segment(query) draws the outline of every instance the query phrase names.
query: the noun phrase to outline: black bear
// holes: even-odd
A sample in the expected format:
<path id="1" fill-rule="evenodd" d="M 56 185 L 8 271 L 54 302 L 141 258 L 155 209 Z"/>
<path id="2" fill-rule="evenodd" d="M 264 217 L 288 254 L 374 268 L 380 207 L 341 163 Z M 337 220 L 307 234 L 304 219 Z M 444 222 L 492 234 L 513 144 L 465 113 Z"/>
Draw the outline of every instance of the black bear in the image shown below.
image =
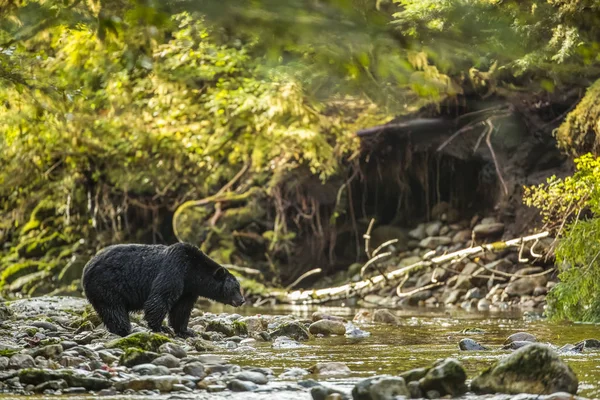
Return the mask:
<path id="1" fill-rule="evenodd" d="M 237 307 L 242 305 L 245 301 L 240 289 L 240 284 L 231 273 L 193 245 L 185 243 L 178 243 L 169 246 L 157 245 L 126 244 L 109 246 L 97 253 L 84 267 L 82 282 L 85 295 L 104 323 L 108 331 L 121 336 L 129 335 L 131 328 L 128 312 L 144 310 L 144 317 L 150 329 L 156 332 L 169 331 L 161 325 L 164 319 L 169 314 L 169 325 L 178 336 L 185 337 L 194 335 L 187 327 L 190 315 L 195 302 L 200 296 Z"/>

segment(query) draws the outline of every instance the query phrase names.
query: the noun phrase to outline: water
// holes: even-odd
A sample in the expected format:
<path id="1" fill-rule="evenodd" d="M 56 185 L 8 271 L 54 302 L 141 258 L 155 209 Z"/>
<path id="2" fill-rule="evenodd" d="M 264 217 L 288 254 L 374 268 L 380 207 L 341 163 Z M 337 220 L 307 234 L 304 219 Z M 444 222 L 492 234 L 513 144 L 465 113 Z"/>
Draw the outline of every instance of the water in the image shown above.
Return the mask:
<path id="1" fill-rule="evenodd" d="M 223 350 L 215 352 L 230 362 L 239 365 L 271 368 L 277 376 L 288 368 L 295 367 L 308 368 L 318 362 L 335 361 L 345 362 L 352 371 L 351 375 L 340 378 L 306 376 L 349 393 L 354 384 L 362 378 L 380 374 L 396 374 L 414 368 L 428 366 L 437 359 L 451 357 L 459 359 L 466 369 L 469 381 L 482 370 L 510 352 L 498 350 L 471 352 L 458 351 L 458 343 L 461 338 L 468 337 L 476 340 L 488 348 L 497 349 L 511 333 L 524 331 L 535 334 L 540 342 L 548 342 L 559 347 L 568 343 L 573 344 L 583 339 L 594 338 L 600 339 L 600 331 L 597 325 L 565 323 L 557 324 L 526 316 L 518 312 L 491 313 L 430 309 L 394 310 L 401 320 L 401 326 L 358 324 L 360 328 L 371 333 L 370 337 L 357 340 L 342 337 L 316 338 L 306 342 L 310 347 L 296 349 L 274 350 L 269 343 L 256 343 L 256 352 L 240 353 Z M 247 400 L 270 399 L 312 399 L 307 389 L 301 390 L 292 379 L 287 381 L 277 379 L 264 388 L 267 392 L 241 393 L 225 393 L 175 394 L 157 396 L 152 399 L 239 399 Z M 580 381 L 578 395 L 589 398 L 600 398 L 600 351 L 586 349 L 583 354 L 565 354 L 561 356 L 574 370 Z M 266 314 L 271 315 L 289 314 L 308 319 L 315 310 L 351 319 L 360 309 L 344 307 L 288 306 L 278 306 L 270 308 L 243 308 L 234 310 L 244 315 Z M 466 335 L 459 332 L 467 328 L 477 328 L 485 330 L 484 334 Z M 232 308 L 216 305 L 210 308 L 211 312 L 232 312 Z M 105 398 L 112 400 L 142 398 L 123 395 Z M 512 396 L 491 396 L 495 399 L 507 399 Z M 56 399 L 57 395 L 46 398 Z M 78 399 L 91 398 L 77 396 Z"/>

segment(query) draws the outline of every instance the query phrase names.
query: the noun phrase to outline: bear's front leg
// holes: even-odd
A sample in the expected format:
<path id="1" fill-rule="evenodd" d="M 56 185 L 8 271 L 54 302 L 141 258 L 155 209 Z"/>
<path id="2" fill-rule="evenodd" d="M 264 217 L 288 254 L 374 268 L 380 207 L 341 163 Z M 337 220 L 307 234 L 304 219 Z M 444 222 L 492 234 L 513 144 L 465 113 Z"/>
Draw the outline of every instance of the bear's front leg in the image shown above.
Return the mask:
<path id="1" fill-rule="evenodd" d="M 163 327 L 162 324 L 167 314 L 180 296 L 182 291 L 182 285 L 173 286 L 169 285 L 169 282 L 161 282 L 159 281 L 153 288 L 149 297 L 144 306 L 144 317 L 150 329 L 155 332 L 164 332 L 167 327 Z"/>
<path id="2" fill-rule="evenodd" d="M 169 324 L 173 329 L 177 336 L 185 338 L 195 336 L 194 332 L 188 329 L 189 318 L 197 297 L 190 296 L 188 297 L 183 297 L 178 300 L 169 312 Z"/>

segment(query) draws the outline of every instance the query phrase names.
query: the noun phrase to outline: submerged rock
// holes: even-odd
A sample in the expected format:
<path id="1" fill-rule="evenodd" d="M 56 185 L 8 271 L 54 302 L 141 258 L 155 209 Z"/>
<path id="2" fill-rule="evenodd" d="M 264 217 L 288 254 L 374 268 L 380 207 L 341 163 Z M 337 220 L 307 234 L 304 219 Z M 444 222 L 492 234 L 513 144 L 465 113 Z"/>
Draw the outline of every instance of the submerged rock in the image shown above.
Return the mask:
<path id="1" fill-rule="evenodd" d="M 472 339 L 469 338 L 465 338 L 460 340 L 459 345 L 460 350 L 465 351 L 477 351 L 490 350 L 476 341 Z"/>
<path id="2" fill-rule="evenodd" d="M 522 393 L 543 394 L 551 394 L 557 392 L 565 392 L 576 394 L 578 386 L 578 380 L 571 368 L 561 360 L 556 352 L 546 345 L 531 342 L 529 345 L 519 349 L 510 355 L 484 371 L 471 382 L 471 390 L 479 394 L 507 393 L 512 394 Z"/>

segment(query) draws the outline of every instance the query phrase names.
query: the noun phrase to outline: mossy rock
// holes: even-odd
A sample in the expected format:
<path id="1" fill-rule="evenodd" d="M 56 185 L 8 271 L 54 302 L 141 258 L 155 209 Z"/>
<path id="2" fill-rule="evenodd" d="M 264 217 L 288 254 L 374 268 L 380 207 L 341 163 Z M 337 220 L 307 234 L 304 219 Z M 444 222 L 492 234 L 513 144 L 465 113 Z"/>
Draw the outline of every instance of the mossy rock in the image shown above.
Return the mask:
<path id="1" fill-rule="evenodd" d="M 491 367 L 485 370 L 471 382 L 471 390 L 478 394 L 506 393 L 511 394 L 525 393 L 538 394 L 550 394 L 558 392 L 577 393 L 578 385 L 578 380 L 571 368 L 561 360 L 556 352 L 546 345 L 538 343 L 532 343 L 517 350 L 505 358 L 497 362 Z"/>
<path id="2" fill-rule="evenodd" d="M 308 329 L 300 323 L 295 321 L 293 322 L 287 322 L 282 324 L 276 329 L 269 333 L 272 338 L 275 338 L 281 336 L 286 336 L 298 341 L 307 341 L 310 337 Z"/>
<path id="3" fill-rule="evenodd" d="M 220 320 L 213 320 L 209 321 L 205 329 L 206 332 L 218 332 L 223 334 L 228 337 L 236 335 L 236 329 L 234 325 L 228 321 Z M 247 328 L 246 331 L 247 333 Z"/>
<path id="4" fill-rule="evenodd" d="M 247 336 L 248 334 L 248 328 L 246 323 L 242 321 L 237 320 L 233 322 L 233 324 L 234 330 L 236 335 L 241 336 Z"/>
<path id="5" fill-rule="evenodd" d="M 149 351 L 145 351 L 138 348 L 127 348 L 121 356 L 119 360 L 119 364 L 130 368 L 137 365 L 150 363 L 154 360 L 159 357 L 159 354 Z"/>
<path id="6" fill-rule="evenodd" d="M 119 348 L 123 350 L 127 350 L 131 348 L 147 351 L 158 352 L 159 347 L 163 344 L 171 341 L 169 338 L 161 334 L 144 332 L 137 332 L 129 335 L 123 338 L 116 339 L 107 343 L 105 348 Z"/>

